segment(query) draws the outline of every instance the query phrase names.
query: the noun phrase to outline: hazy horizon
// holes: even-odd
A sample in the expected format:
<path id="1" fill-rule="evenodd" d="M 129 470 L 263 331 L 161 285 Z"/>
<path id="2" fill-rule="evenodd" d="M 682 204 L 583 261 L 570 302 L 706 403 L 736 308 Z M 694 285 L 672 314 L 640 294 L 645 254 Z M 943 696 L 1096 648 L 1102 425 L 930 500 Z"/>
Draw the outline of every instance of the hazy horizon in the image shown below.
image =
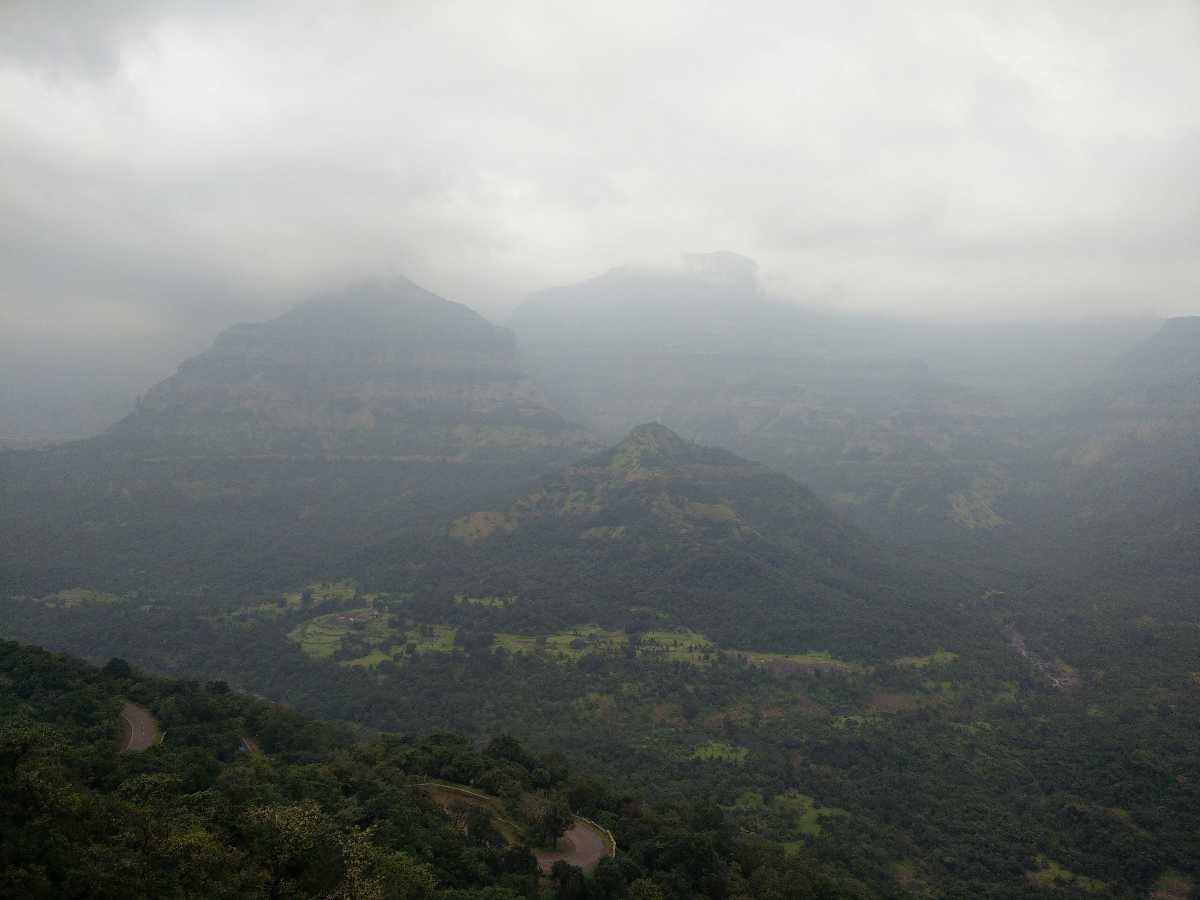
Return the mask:
<path id="1" fill-rule="evenodd" d="M 0 10 L 0 119 L 5 271 L 0 300 L 10 332 L 38 341 L 76 325 L 94 339 L 270 315 L 301 294 L 358 277 L 400 273 L 500 320 L 524 294 L 633 262 L 674 260 L 680 253 L 730 249 L 758 260 L 770 291 L 802 303 L 945 318 L 1064 318 L 1197 313 L 1200 149 L 1200 8 L 1190 2 L 989 4 L 754 4 L 739 9 L 667 2 L 605 4 L 603 8 L 477 4 L 149 3 L 138 0 L 92 5 L 18 1 Z"/>
<path id="2" fill-rule="evenodd" d="M 1200 7 L 1193 3 L 888 3 L 702 5 L 663 1 L 585 5 L 446 3 L 283 3 L 15 0 L 0 8 L 0 349 L 7 388 L 58 369 L 130 384 L 166 373 L 232 323 L 265 320 L 322 291 L 367 278 L 400 274 L 503 325 L 523 297 L 627 265 L 671 268 L 686 254 L 730 250 L 757 260 L 763 292 L 810 308 L 938 323 L 1121 320 L 1200 313 L 1200 206 L 1194 186 L 1200 182 Z"/>

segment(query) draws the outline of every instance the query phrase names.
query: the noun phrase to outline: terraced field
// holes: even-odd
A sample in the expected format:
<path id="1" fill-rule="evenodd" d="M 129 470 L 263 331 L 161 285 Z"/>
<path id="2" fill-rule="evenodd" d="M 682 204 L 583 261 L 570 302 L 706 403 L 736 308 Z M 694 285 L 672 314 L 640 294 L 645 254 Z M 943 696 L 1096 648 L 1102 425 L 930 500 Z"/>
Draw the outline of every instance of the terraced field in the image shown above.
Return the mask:
<path id="1" fill-rule="evenodd" d="M 779 671 L 804 672 L 832 671 L 837 672 L 864 672 L 864 667 L 834 657 L 826 652 L 812 652 L 801 654 L 786 654 L 756 651 L 737 650 L 733 652 L 752 663 Z"/>
<path id="2" fill-rule="evenodd" d="M 59 591 L 52 595 L 42 598 L 41 602 L 50 607 L 54 608 L 73 609 L 88 604 L 112 604 L 121 600 L 118 596 L 107 592 L 86 588 L 72 588 Z"/>
<path id="3" fill-rule="evenodd" d="M 389 660 L 397 663 L 413 653 L 454 653 L 457 628 L 446 624 L 397 625 L 395 617 L 366 606 L 320 616 L 293 628 L 289 635 L 312 658 L 328 659 L 334 656 L 348 639 L 363 647 L 360 657 L 342 660 L 342 664 L 369 668 Z M 625 631 L 608 629 L 594 624 L 582 624 L 549 634 L 495 633 L 492 646 L 514 654 L 544 654 L 571 662 L 591 653 L 611 653 L 627 650 L 632 640 Z M 711 663 L 722 650 L 709 639 L 695 630 L 666 627 L 640 633 L 637 645 L 637 655 L 701 666 Z M 822 652 L 787 654 L 747 650 L 728 651 L 756 665 L 790 672 L 861 672 L 865 669 Z M 927 657 L 906 657 L 895 664 L 919 668 L 954 661 L 955 654 L 939 651 Z M 494 607 L 508 603 L 503 597 L 456 598 L 459 603 Z"/>
<path id="4" fill-rule="evenodd" d="M 352 637 L 375 647 L 393 636 L 388 616 L 369 608 L 361 608 L 323 615 L 296 626 L 288 635 L 289 639 L 299 644 L 306 654 L 317 659 L 326 659 L 332 657 L 347 639 Z"/>
<path id="5" fill-rule="evenodd" d="M 581 625 L 552 634 L 539 636 L 507 633 L 497 634 L 495 645 L 514 653 L 533 653 L 542 652 L 570 659 L 576 659 L 590 652 L 608 652 L 622 649 L 629 643 L 625 632 L 607 630 L 595 625 Z"/>

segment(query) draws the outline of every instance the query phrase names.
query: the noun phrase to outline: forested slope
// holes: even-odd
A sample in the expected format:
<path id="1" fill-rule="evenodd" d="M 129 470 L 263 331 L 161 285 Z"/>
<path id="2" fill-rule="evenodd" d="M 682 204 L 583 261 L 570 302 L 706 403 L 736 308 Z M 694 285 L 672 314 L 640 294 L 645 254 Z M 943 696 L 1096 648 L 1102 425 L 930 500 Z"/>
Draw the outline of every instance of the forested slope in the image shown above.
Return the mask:
<path id="1" fill-rule="evenodd" d="M 541 897 L 598 898 L 683 896 L 719 884 L 721 897 L 761 897 L 754 884 L 779 884 L 778 897 L 866 897 L 869 892 L 817 863 L 738 838 L 716 810 L 701 803 L 649 808 L 588 774 L 570 774 L 562 755 L 535 755 L 503 735 L 483 747 L 449 733 L 420 738 L 358 736 L 230 691 L 223 681 L 200 683 L 149 678 L 116 658 L 99 671 L 78 660 L 3 641 L 0 645 L 0 896 L 29 898 L 394 898 L 400 900 L 504 900 Z M 497 792 L 530 822 L 567 803 L 611 823 L 623 848 L 617 858 L 603 861 L 590 877 L 565 864 L 540 881 L 533 856 L 526 846 L 514 846 L 488 814 L 475 808 L 454 819 L 430 797 L 429 779 L 476 784 Z M 143 753 L 117 753 L 117 713 L 128 696 L 152 710 L 165 730 L 163 742 Z"/>

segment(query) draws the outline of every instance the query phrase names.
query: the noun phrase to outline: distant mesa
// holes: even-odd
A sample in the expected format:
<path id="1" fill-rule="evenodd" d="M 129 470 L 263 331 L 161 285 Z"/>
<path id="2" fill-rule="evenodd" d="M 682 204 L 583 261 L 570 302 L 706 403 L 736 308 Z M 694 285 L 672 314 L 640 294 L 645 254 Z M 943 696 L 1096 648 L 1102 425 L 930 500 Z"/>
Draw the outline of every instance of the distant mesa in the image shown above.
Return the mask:
<path id="1" fill-rule="evenodd" d="M 601 336 L 613 333 L 637 342 L 687 334 L 692 318 L 740 316 L 752 310 L 758 315 L 771 314 L 777 304 L 770 303 L 760 287 L 757 262 L 736 253 L 722 251 L 711 253 L 683 254 L 681 266 L 660 269 L 634 266 L 620 266 L 581 283 L 551 288 L 533 295 L 514 311 L 511 323 L 524 340 L 552 339 L 559 328 L 574 339 L 599 327 Z"/>

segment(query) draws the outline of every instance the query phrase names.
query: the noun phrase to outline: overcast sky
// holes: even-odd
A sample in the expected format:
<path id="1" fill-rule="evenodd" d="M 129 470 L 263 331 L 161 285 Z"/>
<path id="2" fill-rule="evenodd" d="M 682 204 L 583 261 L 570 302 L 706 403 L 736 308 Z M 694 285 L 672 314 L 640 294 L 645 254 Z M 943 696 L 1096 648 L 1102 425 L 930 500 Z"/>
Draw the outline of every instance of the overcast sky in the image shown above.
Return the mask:
<path id="1" fill-rule="evenodd" d="M 3 0 L 0 17 L 0 331 L 32 348 L 60 341 L 149 338 L 189 328 L 203 345 L 225 321 L 262 317 L 328 283 L 397 271 L 500 320 L 522 293 L 587 277 L 626 261 L 675 259 L 683 252 L 729 249 L 756 258 L 771 289 L 804 302 L 899 310 L 924 316 L 1200 313 L 1200 2 L 1075 2 L 664 2 L 660 0 L 307 3 Z"/>

